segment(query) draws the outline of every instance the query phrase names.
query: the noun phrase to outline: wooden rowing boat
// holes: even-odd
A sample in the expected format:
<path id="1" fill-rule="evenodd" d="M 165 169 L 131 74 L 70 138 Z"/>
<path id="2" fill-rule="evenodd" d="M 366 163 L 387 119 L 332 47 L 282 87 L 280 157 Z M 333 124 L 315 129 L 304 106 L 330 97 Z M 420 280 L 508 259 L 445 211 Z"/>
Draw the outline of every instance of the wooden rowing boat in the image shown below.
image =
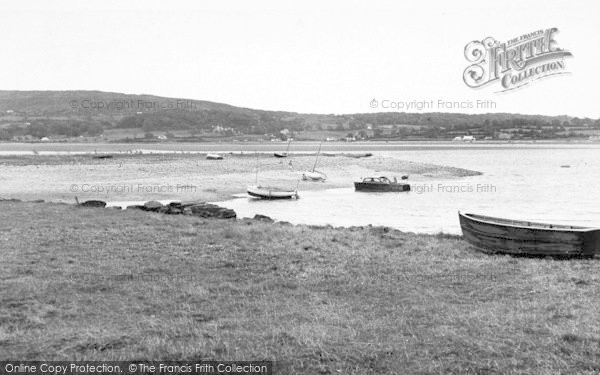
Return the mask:
<path id="1" fill-rule="evenodd" d="M 473 214 L 464 214 L 459 211 L 459 219 L 464 239 L 472 245 L 482 251 L 494 253 L 505 253 L 519 255 L 536 255 L 592 257 L 600 251 L 600 228 L 551 224 L 499 218 Z"/>

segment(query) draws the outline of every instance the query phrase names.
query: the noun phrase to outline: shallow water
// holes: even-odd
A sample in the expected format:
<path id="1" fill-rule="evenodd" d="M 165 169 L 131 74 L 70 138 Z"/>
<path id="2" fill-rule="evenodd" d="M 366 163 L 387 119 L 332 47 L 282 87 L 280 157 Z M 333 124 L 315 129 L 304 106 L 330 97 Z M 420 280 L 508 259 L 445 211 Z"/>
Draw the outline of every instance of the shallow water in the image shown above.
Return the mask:
<path id="1" fill-rule="evenodd" d="M 469 144 L 443 142 L 433 143 L 411 143 L 359 142 L 353 143 L 323 143 L 323 151 L 336 153 L 371 152 L 377 155 L 405 160 L 464 168 L 483 172 L 482 176 L 448 179 L 436 179 L 425 176 L 411 177 L 412 192 L 406 193 L 364 193 L 354 192 L 352 180 L 367 176 L 354 176 L 347 181 L 347 188 L 324 191 L 306 191 L 309 182 L 301 182 L 299 189 L 301 199 L 294 201 L 257 201 L 242 195 L 235 199 L 217 203 L 235 210 L 240 217 L 251 217 L 258 213 L 294 223 L 327 224 L 338 226 L 367 225 L 385 225 L 407 231 L 427 233 L 460 233 L 457 210 L 510 218 L 600 227 L 600 144 L 589 143 Z M 111 181 L 127 185 L 141 183 L 147 185 L 174 183 L 202 185 L 196 178 L 210 178 L 210 176 L 183 176 L 174 167 L 151 171 L 147 165 L 133 166 L 126 175 L 121 169 L 107 164 L 88 170 L 77 167 L 63 169 L 61 165 L 44 175 L 36 166 L 25 170 L 35 170 L 36 179 L 30 176 L 0 175 L 0 196 L 8 192 L 19 198 L 31 199 L 31 193 L 35 198 L 56 199 L 56 191 L 64 199 L 72 201 L 74 193 L 68 190 L 71 182 L 97 184 Z M 33 150 L 41 155 L 60 154 L 123 153 L 129 150 L 146 153 L 263 152 L 281 151 L 285 143 L 209 144 L 0 144 L 0 155 L 21 155 L 34 154 Z M 86 197 L 107 200 L 111 204 L 136 204 L 138 199 L 159 200 L 172 197 L 162 195 L 156 196 L 143 194 Z M 292 144 L 289 152 L 315 152 L 318 142 Z M 5 166 L 3 170 L 9 172 L 15 167 Z"/>
<path id="2" fill-rule="evenodd" d="M 352 181 L 348 181 L 348 188 L 323 191 L 300 191 L 301 199 L 292 201 L 263 201 L 247 198 L 239 198 L 217 203 L 236 211 L 239 217 L 251 217 L 258 213 L 293 223 L 318 224 L 330 224 L 336 226 L 369 225 L 382 225 L 419 233 L 443 233 L 461 234 L 457 212 L 462 211 L 487 215 L 536 221 L 600 227 L 600 145 L 557 145 L 540 147 L 505 149 L 494 148 L 484 149 L 451 149 L 392 151 L 381 151 L 381 155 L 402 159 L 464 168 L 481 171 L 483 175 L 458 179 L 409 181 L 413 191 L 406 193 L 367 193 L 354 191 Z"/>

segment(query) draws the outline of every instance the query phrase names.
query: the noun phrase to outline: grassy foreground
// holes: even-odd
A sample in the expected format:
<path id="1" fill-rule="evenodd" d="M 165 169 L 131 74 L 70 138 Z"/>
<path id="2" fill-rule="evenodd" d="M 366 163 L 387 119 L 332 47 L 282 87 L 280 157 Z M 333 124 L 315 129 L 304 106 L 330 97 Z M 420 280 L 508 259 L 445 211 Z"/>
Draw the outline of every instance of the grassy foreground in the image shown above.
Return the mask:
<path id="1" fill-rule="evenodd" d="M 78 208 L 70 205 L 0 202 L 0 360 L 55 360 L 64 359 L 117 360 L 170 359 L 275 360 L 278 374 L 503 373 L 600 373 L 600 264 L 598 259 L 567 261 L 490 256 L 470 250 L 459 237 L 408 234 L 384 228 L 315 228 L 249 221 L 224 221 L 132 211 Z"/>

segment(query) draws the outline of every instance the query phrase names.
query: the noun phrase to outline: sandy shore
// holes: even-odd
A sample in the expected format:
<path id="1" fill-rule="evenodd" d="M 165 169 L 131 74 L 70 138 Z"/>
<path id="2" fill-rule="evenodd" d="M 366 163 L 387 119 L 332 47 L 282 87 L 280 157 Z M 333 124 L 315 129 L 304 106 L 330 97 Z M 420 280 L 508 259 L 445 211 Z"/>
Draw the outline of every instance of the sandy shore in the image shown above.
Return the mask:
<path id="1" fill-rule="evenodd" d="M 73 155 L 51 156 L 43 155 L 7 156 L 0 158 L 0 197 L 28 200 L 38 199 L 73 202 L 76 195 L 80 200 L 99 199 L 110 201 L 169 200 L 182 200 L 219 201 L 227 199 L 234 194 L 245 193 L 246 186 L 255 183 L 256 177 L 257 156 L 253 154 L 225 154 L 224 160 L 207 160 L 203 154 L 145 154 L 141 155 L 117 155 L 109 159 L 97 159 L 90 155 Z M 279 159 L 269 154 L 261 154 L 258 158 L 258 184 L 297 188 L 300 191 L 326 189 L 352 186 L 353 181 L 372 175 L 400 176 L 410 174 L 410 181 L 425 181 L 435 179 L 457 178 L 480 174 L 475 171 L 396 159 L 376 155 L 366 158 L 353 158 L 343 154 L 332 156 L 320 155 L 317 169 L 327 174 L 328 180 L 322 183 L 300 181 L 302 172 L 313 167 L 315 160 L 314 154 L 296 154 L 289 158 Z"/>

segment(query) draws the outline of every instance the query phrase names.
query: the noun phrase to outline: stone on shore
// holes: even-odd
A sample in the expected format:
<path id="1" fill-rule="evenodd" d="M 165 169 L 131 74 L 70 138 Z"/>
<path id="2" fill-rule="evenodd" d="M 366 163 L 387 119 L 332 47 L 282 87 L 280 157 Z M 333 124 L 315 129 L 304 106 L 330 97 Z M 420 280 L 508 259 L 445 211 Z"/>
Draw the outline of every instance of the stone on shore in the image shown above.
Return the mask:
<path id="1" fill-rule="evenodd" d="M 146 211 L 157 212 L 159 212 L 160 209 L 164 207 L 160 202 L 154 201 L 149 201 L 145 203 L 144 204 L 142 209 Z"/>
<path id="2" fill-rule="evenodd" d="M 189 204 L 183 205 L 183 210 L 189 210 L 190 214 L 196 216 L 210 218 L 218 218 L 227 219 L 236 218 L 236 214 L 234 210 L 218 206 L 213 204 L 203 203 L 197 203 L 193 204 Z"/>
<path id="3" fill-rule="evenodd" d="M 257 214 L 253 217 L 253 220 L 265 222 L 272 223 L 275 221 L 273 219 L 265 215 Z"/>
<path id="4" fill-rule="evenodd" d="M 79 206 L 84 207 L 105 207 L 107 203 L 103 201 L 99 200 L 90 200 L 83 202 L 79 203 Z"/>

